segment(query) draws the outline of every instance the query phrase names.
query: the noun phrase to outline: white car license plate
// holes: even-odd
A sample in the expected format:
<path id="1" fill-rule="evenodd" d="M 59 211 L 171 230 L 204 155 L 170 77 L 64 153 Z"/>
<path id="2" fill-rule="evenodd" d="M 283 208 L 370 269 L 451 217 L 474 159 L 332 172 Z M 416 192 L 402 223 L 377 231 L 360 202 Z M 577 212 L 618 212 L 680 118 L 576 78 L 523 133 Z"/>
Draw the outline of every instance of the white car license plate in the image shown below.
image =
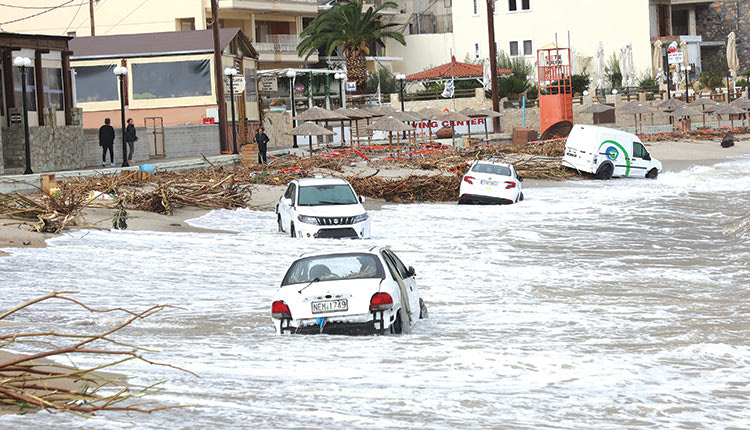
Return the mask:
<path id="1" fill-rule="evenodd" d="M 487 180 L 482 180 L 480 183 L 484 185 L 491 186 L 497 186 L 499 182 Z"/>
<path id="2" fill-rule="evenodd" d="M 339 300 L 317 301 L 311 303 L 312 307 L 312 314 L 331 312 L 342 311 L 348 311 L 348 299 L 337 299 Z"/>

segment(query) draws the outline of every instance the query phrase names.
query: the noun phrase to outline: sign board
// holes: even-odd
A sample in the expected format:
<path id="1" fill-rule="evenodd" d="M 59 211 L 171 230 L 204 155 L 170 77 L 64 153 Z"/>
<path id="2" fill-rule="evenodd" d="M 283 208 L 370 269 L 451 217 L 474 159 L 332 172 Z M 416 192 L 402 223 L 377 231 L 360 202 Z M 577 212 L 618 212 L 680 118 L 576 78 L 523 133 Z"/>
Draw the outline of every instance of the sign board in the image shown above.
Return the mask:
<path id="1" fill-rule="evenodd" d="M 305 89 L 305 85 L 300 83 L 295 85 L 295 92 L 299 94 L 301 94 L 303 93 Z"/>
<path id="2" fill-rule="evenodd" d="M 668 58 L 668 64 L 680 64 L 684 61 L 684 57 L 682 52 L 671 52 L 667 54 Z"/>
<path id="3" fill-rule="evenodd" d="M 213 124 L 215 123 L 215 119 L 212 117 L 205 117 L 207 118 L 203 118 L 203 124 Z"/>
<path id="4" fill-rule="evenodd" d="M 347 81 L 346 84 L 346 91 L 349 92 L 355 92 L 357 89 L 357 85 L 356 81 Z"/>
<path id="5" fill-rule="evenodd" d="M 259 92 L 278 92 L 278 85 L 277 80 L 275 76 L 260 76 L 258 82 Z"/>
<path id="6" fill-rule="evenodd" d="M 246 82 L 244 76 L 238 76 L 233 77 L 234 94 L 240 94 L 244 92 L 246 87 Z M 224 83 L 225 91 L 228 95 L 230 92 L 230 81 L 229 77 L 224 76 Z"/>
<path id="7" fill-rule="evenodd" d="M 670 64 L 669 67 L 669 72 L 673 73 L 677 71 L 677 68 L 675 64 Z"/>
<path id="8" fill-rule="evenodd" d="M 13 113 L 14 114 L 10 114 L 10 122 L 13 124 L 18 124 L 22 123 L 22 115 Z"/>

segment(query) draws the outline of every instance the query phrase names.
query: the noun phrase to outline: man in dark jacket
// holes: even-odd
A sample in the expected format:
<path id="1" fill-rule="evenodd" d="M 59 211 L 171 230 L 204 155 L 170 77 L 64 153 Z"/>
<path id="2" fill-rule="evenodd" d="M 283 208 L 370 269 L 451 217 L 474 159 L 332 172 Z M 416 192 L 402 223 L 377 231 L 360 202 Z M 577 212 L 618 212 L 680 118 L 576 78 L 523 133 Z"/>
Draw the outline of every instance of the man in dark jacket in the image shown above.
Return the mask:
<path id="1" fill-rule="evenodd" d="M 258 130 L 253 139 L 258 145 L 258 163 L 263 164 L 267 163 L 267 158 L 266 154 L 267 148 L 267 144 L 270 140 L 268 136 L 264 133 L 264 129 L 261 125 Z"/>
<path id="2" fill-rule="evenodd" d="M 136 130 L 133 119 L 129 118 L 127 121 L 127 125 L 125 133 L 125 138 L 127 143 L 129 147 L 128 162 L 130 163 L 134 163 L 133 159 L 134 149 L 134 143 L 139 139 L 136 135 Z"/>
<path id="3" fill-rule="evenodd" d="M 114 144 L 115 134 L 114 128 L 110 124 L 110 119 L 105 117 L 105 124 L 99 128 L 99 144 L 102 148 L 102 166 L 106 166 L 106 154 L 108 150 L 110 154 L 110 158 L 111 166 L 114 166 L 114 161 L 113 148 Z"/>

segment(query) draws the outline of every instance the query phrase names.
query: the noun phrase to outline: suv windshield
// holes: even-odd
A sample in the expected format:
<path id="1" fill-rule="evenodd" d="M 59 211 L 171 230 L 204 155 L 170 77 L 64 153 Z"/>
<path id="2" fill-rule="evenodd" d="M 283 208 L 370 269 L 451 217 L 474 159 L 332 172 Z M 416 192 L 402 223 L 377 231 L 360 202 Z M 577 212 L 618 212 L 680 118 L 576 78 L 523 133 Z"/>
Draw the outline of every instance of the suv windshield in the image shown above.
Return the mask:
<path id="1" fill-rule="evenodd" d="M 378 258 L 374 255 L 366 253 L 353 253 L 351 254 L 341 254 L 317 256 L 303 258 L 294 262 L 287 272 L 282 282 L 282 286 L 293 284 L 305 283 L 315 281 L 324 281 L 346 279 L 381 278 L 385 277 L 384 269 Z"/>
<path id="2" fill-rule="evenodd" d="M 327 185 L 301 186 L 299 189 L 298 204 L 302 206 L 335 205 L 342 205 L 357 204 L 358 202 L 355 195 L 350 187 L 345 184 L 337 184 L 335 185 Z"/>

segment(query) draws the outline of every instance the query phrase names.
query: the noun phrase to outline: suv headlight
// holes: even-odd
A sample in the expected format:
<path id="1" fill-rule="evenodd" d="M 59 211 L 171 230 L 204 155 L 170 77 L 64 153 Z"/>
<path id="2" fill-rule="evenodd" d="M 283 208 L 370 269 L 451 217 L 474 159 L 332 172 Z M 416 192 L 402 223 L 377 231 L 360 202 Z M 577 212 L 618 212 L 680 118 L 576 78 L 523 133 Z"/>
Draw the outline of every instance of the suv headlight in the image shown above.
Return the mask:
<path id="1" fill-rule="evenodd" d="M 367 212 L 364 213 L 356 216 L 355 216 L 353 220 L 353 223 L 363 222 L 369 218 L 369 216 Z"/>
<path id="2" fill-rule="evenodd" d="M 311 216 L 299 215 L 298 218 L 299 221 L 305 223 L 314 224 L 318 224 L 318 222 L 317 217 Z"/>

